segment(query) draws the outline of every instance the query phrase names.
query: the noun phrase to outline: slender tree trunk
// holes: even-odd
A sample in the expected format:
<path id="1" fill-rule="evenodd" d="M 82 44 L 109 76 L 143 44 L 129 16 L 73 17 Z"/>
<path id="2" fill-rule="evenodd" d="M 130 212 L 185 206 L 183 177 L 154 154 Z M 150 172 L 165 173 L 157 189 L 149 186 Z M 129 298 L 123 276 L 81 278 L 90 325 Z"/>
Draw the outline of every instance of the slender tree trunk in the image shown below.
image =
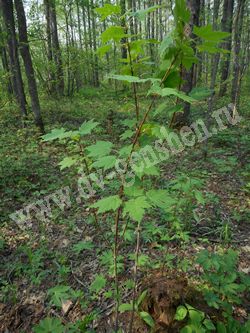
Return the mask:
<path id="1" fill-rule="evenodd" d="M 164 26 L 163 24 L 162 13 L 163 11 L 161 7 L 160 6 L 159 11 L 159 27 L 160 37 L 160 41 L 164 40 L 163 39 L 163 30 Z M 161 6 L 162 4 L 162 0 L 159 0 L 159 5 Z"/>
<path id="2" fill-rule="evenodd" d="M 212 93 L 208 100 L 208 108 L 206 116 L 207 125 L 208 129 L 210 127 L 211 119 L 211 115 L 213 110 L 215 95 L 215 87 L 218 68 L 220 57 L 220 53 L 216 53 L 218 54 L 213 55 L 211 61 L 211 77 L 210 88 L 212 92 Z M 218 28 L 218 24 L 217 24 L 219 12 L 220 2 L 219 0 L 214 0 L 213 9 L 213 30 L 215 30 Z M 208 154 L 208 147 L 207 140 L 205 140 L 204 153 L 204 158 L 206 158 Z"/>
<path id="3" fill-rule="evenodd" d="M 66 32 L 66 71 L 65 81 L 66 85 L 66 92 L 67 96 L 70 96 L 71 94 L 71 77 L 70 51 L 70 41 L 69 22 L 69 15 L 65 4 L 64 12 L 65 16 Z"/>
<path id="4" fill-rule="evenodd" d="M 187 5 L 190 10 L 191 14 L 190 19 L 189 26 L 186 33 L 190 38 L 194 38 L 194 36 L 192 32 L 193 31 L 193 27 L 194 25 L 198 26 L 199 24 L 200 2 L 200 0 L 187 0 Z M 189 70 L 181 66 L 181 75 L 182 79 L 184 82 L 181 88 L 182 91 L 188 94 L 192 89 L 194 85 L 194 65 L 192 65 L 192 66 Z M 174 123 L 173 121 L 174 126 L 178 126 L 177 127 L 188 124 L 189 120 L 190 112 L 190 103 L 184 103 L 183 113 L 179 113 L 176 117 Z M 193 46 L 192 46 L 195 52 L 195 46 L 193 43 Z"/>
<path id="5" fill-rule="evenodd" d="M 221 83 L 220 87 L 219 96 L 224 96 L 227 90 L 227 82 L 226 82 L 229 76 L 230 64 L 230 60 L 232 43 L 232 39 L 231 34 L 224 42 L 223 41 L 222 47 L 230 53 L 225 54 L 225 58 L 222 62 L 221 73 Z M 222 27 L 222 31 L 226 31 L 227 32 L 232 33 L 233 10 L 234 6 L 234 0 L 224 0 L 223 8 Z"/>
<path id="6" fill-rule="evenodd" d="M 56 10 L 56 6 L 54 1 L 52 0 L 51 13 L 51 24 L 52 38 L 52 42 L 54 57 L 57 68 L 57 88 L 58 94 L 63 95 L 64 93 L 64 79 L 63 68 L 61 52 L 59 42 L 57 26 Z"/>
<path id="7" fill-rule="evenodd" d="M 210 89 L 214 90 L 215 86 L 216 79 L 217 75 L 219 62 L 220 58 L 220 53 L 216 53 L 218 54 L 213 55 L 211 61 L 211 78 Z M 213 30 L 215 30 L 218 28 L 218 24 L 217 24 L 219 12 L 220 1 L 218 0 L 214 0 L 213 17 Z"/>
<path id="8" fill-rule="evenodd" d="M 203 66 L 204 62 L 204 58 L 205 58 L 203 53 L 200 53 L 197 55 L 199 59 L 199 63 L 195 66 L 196 70 L 195 73 L 195 81 L 198 82 L 202 82 L 202 76 L 204 67 Z M 204 26 L 205 24 L 205 0 L 201 0 L 200 11 L 200 26 Z"/>
<path id="9" fill-rule="evenodd" d="M 106 56 L 107 66 L 107 71 L 109 74 L 110 70 L 110 62 L 109 53 L 107 52 L 105 56 Z M 106 20 L 103 20 L 103 30 L 105 31 L 107 27 L 106 22 Z M 102 0 L 102 6 L 104 6 L 104 1 Z"/>
<path id="10" fill-rule="evenodd" d="M 5 26 L 7 33 L 7 38 L 8 50 L 10 62 L 10 67 L 12 84 L 14 93 L 17 101 L 20 108 L 21 113 L 25 118 L 27 114 L 26 104 L 26 100 L 21 72 L 18 54 L 17 39 L 16 40 L 15 24 L 13 10 L 13 5 L 12 0 L 2 0 L 0 2 L 4 20 Z"/>
<path id="11" fill-rule="evenodd" d="M 56 81 L 53 63 L 52 41 L 51 24 L 50 9 L 50 5 L 49 0 L 44 0 L 45 11 L 46 23 L 47 46 L 48 68 L 48 89 L 51 94 L 55 94 L 56 92 L 56 84 L 55 86 Z"/>
<path id="12" fill-rule="evenodd" d="M 81 21 L 80 16 L 80 11 L 79 0 L 76 0 L 77 16 L 77 24 L 78 32 L 79 42 L 80 48 L 82 51 L 83 47 L 82 36 Z"/>
<path id="13" fill-rule="evenodd" d="M 122 59 L 127 59 L 127 55 L 126 38 L 123 38 L 121 41 L 122 46 L 121 49 L 121 55 Z M 121 11 L 122 17 L 125 14 L 126 10 L 126 4 L 125 0 L 120 0 Z M 121 26 L 125 28 L 126 24 L 125 20 L 123 17 L 121 24 Z"/>
<path id="14" fill-rule="evenodd" d="M 130 33 L 132 35 L 134 35 L 135 31 L 134 30 L 134 21 L 133 16 L 131 16 L 129 21 Z M 133 12 L 133 0 L 129 0 L 127 1 L 128 3 L 128 9 L 132 14 Z M 132 37 L 131 40 L 132 38 L 132 40 L 136 38 Z"/>
<path id="15" fill-rule="evenodd" d="M 11 80 L 11 76 L 8 59 L 7 56 L 7 51 L 5 46 L 4 45 L 0 45 L 0 50 L 2 63 L 3 69 L 6 74 L 6 89 L 9 95 L 11 96 L 13 93 L 12 83 Z M 3 34 L 1 25 L 0 27 L 0 35 L 2 35 Z"/>
<path id="16" fill-rule="evenodd" d="M 90 52 L 90 59 L 92 71 L 91 81 L 92 85 L 95 85 L 95 81 L 94 66 L 93 46 L 93 35 L 92 31 L 91 16 L 91 12 L 89 0 L 87 0 L 87 9 L 88 27 L 88 37 Z"/>
<path id="17" fill-rule="evenodd" d="M 15 0 L 15 5 L 16 9 L 18 26 L 19 36 L 19 44 L 21 56 L 22 56 L 26 74 L 27 78 L 29 93 L 31 101 L 32 110 L 34 114 L 35 124 L 39 127 L 41 132 L 44 133 L 44 127 L 41 112 L 36 83 L 34 70 L 29 48 L 29 45 L 27 33 L 27 27 L 25 13 L 23 5 L 22 0 Z"/>
<path id="18" fill-rule="evenodd" d="M 241 42 L 243 23 L 244 8 L 246 1 L 242 0 L 238 2 L 235 24 L 234 37 L 234 60 L 233 73 L 233 77 L 231 95 L 231 100 L 235 107 L 237 106 L 239 93 L 240 81 L 241 64 L 240 57 L 241 46 L 242 40 Z"/>
<path id="19" fill-rule="evenodd" d="M 51 38 L 50 36 L 51 45 L 53 60 L 55 64 L 56 68 L 56 88 L 58 95 L 63 95 L 64 93 L 64 78 L 62 60 L 61 52 L 59 42 L 57 26 L 56 7 L 55 0 L 45 0 L 45 6 L 48 11 L 48 13 L 47 17 L 49 20 L 48 24 L 50 25 L 49 31 Z"/>
<path id="20" fill-rule="evenodd" d="M 96 33 L 96 27 L 94 7 L 94 2 L 95 1 L 91 0 L 91 14 L 92 22 L 93 40 L 93 45 L 94 55 L 93 59 L 94 63 L 94 85 L 97 87 L 99 87 L 100 82 L 99 81 L 99 71 L 98 66 L 99 68 L 98 61 L 98 57 L 96 53 L 97 48 Z"/>

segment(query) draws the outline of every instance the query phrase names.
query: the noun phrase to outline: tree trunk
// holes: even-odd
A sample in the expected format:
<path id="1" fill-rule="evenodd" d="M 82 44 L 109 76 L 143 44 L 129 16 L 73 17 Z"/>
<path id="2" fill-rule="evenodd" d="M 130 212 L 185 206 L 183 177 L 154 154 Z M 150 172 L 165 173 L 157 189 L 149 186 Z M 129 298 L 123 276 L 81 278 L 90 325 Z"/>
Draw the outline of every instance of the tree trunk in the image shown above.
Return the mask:
<path id="1" fill-rule="evenodd" d="M 90 70 L 91 70 L 89 62 L 89 48 L 87 30 L 87 25 L 86 20 L 87 22 L 86 15 L 86 11 L 83 3 L 81 1 L 82 17 L 84 33 L 84 38 L 85 54 L 86 59 L 85 63 L 87 68 L 86 71 L 86 78 L 87 78 L 86 82 L 87 84 L 90 80 Z"/>
<path id="2" fill-rule="evenodd" d="M 202 82 L 202 79 L 204 68 L 203 66 L 205 58 L 203 53 L 202 52 L 197 55 L 198 59 L 199 57 L 199 62 L 195 67 L 195 72 L 194 74 L 196 83 L 197 82 Z M 200 26 L 204 26 L 206 23 L 205 24 L 206 19 L 205 14 L 205 0 L 201 0 L 200 9 Z"/>
<path id="3" fill-rule="evenodd" d="M 55 1 L 53 0 L 51 2 L 51 23 L 52 43 L 54 59 L 56 65 L 57 85 L 57 91 L 59 95 L 63 95 L 64 93 L 64 78 L 62 60 L 61 52 L 59 42 L 57 26 L 56 9 Z"/>
<path id="4" fill-rule="evenodd" d="M 243 24 L 243 18 L 244 12 L 245 0 L 242 0 L 238 2 L 237 10 L 235 23 L 234 40 L 234 60 L 233 73 L 233 77 L 231 95 L 231 100 L 234 105 L 237 106 L 238 102 L 239 91 L 240 83 L 241 61 L 240 63 L 241 40 Z"/>
<path id="5" fill-rule="evenodd" d="M 200 4 L 200 0 L 187 0 L 187 6 L 189 9 L 191 14 L 190 19 L 189 26 L 187 30 L 187 32 L 188 36 L 186 37 L 194 38 L 194 36 L 192 32 L 193 31 L 193 27 L 194 25 L 198 26 L 199 24 Z M 192 66 L 189 70 L 181 66 L 181 77 L 184 82 L 181 88 L 181 90 L 187 94 L 190 92 L 195 84 L 194 80 L 194 65 L 192 65 Z M 189 120 L 190 112 L 190 103 L 184 103 L 183 113 L 178 113 L 173 123 L 176 128 L 177 125 L 177 127 L 188 124 Z M 195 45 L 193 44 L 192 46 L 195 51 Z"/>
<path id="6" fill-rule="evenodd" d="M 227 90 L 227 82 L 226 82 L 229 76 L 231 50 L 232 44 L 232 38 L 230 34 L 230 36 L 223 42 L 222 47 L 226 50 L 230 52 L 225 55 L 225 60 L 222 61 L 221 74 L 221 82 L 219 94 L 220 97 L 224 96 Z M 231 34 L 232 32 L 233 11 L 234 5 L 234 0 L 224 0 L 223 8 L 222 27 L 222 31 L 228 32 Z"/>
<path id="7" fill-rule="evenodd" d="M 49 0 L 44 0 L 45 11 L 46 23 L 47 46 L 48 68 L 48 89 L 51 94 L 55 94 L 56 92 L 56 84 L 55 86 L 56 81 L 53 63 L 52 41 L 51 25 L 50 8 Z"/>
<path id="8" fill-rule="evenodd" d="M 16 9 L 18 26 L 19 36 L 19 42 L 20 52 L 23 59 L 26 75 L 27 77 L 29 93 L 31 101 L 32 110 L 34 114 L 35 123 L 40 129 L 43 134 L 44 130 L 44 127 L 42 118 L 41 113 L 39 100 L 38 96 L 36 80 L 29 48 L 29 45 L 27 33 L 27 27 L 25 13 L 23 5 L 22 0 L 15 0 L 15 5 Z"/>
<path id="9" fill-rule="evenodd" d="M 127 42 L 126 38 L 123 38 L 121 41 L 122 46 L 121 49 L 121 55 L 122 59 L 127 59 L 127 51 L 126 42 Z M 126 4 L 125 0 L 122 0 L 120 1 L 121 13 L 123 17 L 124 15 L 126 11 Z M 125 28 L 126 24 L 125 19 L 123 18 L 121 24 L 121 26 Z"/>
<path id="10" fill-rule="evenodd" d="M 63 95 L 64 93 L 64 78 L 62 60 L 61 52 L 59 42 L 57 26 L 56 9 L 56 7 L 55 0 L 44 0 L 44 2 L 46 10 L 47 28 L 48 48 L 48 54 L 49 62 L 52 58 L 56 68 L 55 79 L 56 77 L 56 91 L 58 95 Z"/>
<path id="11" fill-rule="evenodd" d="M 6 74 L 6 89 L 9 95 L 12 95 L 13 93 L 12 83 L 11 80 L 11 76 L 8 59 L 7 57 L 7 53 L 6 48 L 4 45 L 0 45 L 0 49 L 2 64 L 3 69 Z M 3 34 L 1 25 L 0 27 L 0 35 L 2 35 Z"/>
<path id="12" fill-rule="evenodd" d="M 93 63 L 94 71 L 94 85 L 95 87 L 99 87 L 99 71 L 98 66 L 99 68 L 98 61 L 98 57 L 96 53 L 97 48 L 96 33 L 96 24 L 95 19 L 94 4 L 93 0 L 91 0 L 91 14 L 92 22 L 93 40 L 93 45 L 94 55 L 93 59 L 94 65 Z"/>
<path id="13" fill-rule="evenodd" d="M 7 34 L 8 54 L 9 52 L 10 66 L 12 84 L 15 96 L 20 108 L 21 113 L 25 118 L 27 115 L 26 100 L 21 72 L 19 60 L 18 55 L 18 51 L 16 35 L 15 28 L 15 24 L 13 10 L 13 5 L 12 0 L 2 0 L 0 2 L 3 15 L 4 23 L 6 28 Z"/>
<path id="14" fill-rule="evenodd" d="M 211 78 L 210 89 L 214 90 L 215 86 L 216 79 L 217 75 L 218 68 L 220 57 L 220 53 L 218 53 L 212 56 L 211 65 Z M 213 17 L 213 30 L 216 30 L 218 27 L 217 23 L 219 12 L 220 1 L 218 0 L 214 0 Z"/>

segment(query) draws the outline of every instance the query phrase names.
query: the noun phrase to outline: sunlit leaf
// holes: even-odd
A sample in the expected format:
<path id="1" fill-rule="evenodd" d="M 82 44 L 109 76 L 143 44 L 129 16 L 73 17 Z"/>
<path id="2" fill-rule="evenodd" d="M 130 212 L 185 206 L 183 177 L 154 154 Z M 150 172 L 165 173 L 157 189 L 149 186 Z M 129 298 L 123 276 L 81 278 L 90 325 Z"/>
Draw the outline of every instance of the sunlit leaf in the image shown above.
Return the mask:
<path id="1" fill-rule="evenodd" d="M 118 208 L 119 208 L 122 203 L 122 201 L 117 194 L 113 196 L 110 196 L 102 199 L 98 201 L 94 204 L 89 207 L 93 208 L 97 208 L 98 209 L 98 213 L 102 213 L 110 211 L 114 211 Z"/>

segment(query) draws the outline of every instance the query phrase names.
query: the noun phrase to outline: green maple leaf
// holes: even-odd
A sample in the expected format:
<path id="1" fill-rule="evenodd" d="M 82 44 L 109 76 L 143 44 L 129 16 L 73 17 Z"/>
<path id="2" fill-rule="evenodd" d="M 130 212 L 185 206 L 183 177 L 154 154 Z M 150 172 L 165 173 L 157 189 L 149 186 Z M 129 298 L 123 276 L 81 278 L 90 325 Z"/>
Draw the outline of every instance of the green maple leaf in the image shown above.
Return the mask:
<path id="1" fill-rule="evenodd" d="M 72 133 L 73 133 L 72 131 L 68 131 L 66 132 L 64 128 L 59 128 L 61 129 L 54 129 L 49 133 L 45 135 L 42 136 L 42 140 L 45 142 L 46 141 L 51 141 L 57 139 L 62 139 L 71 137 Z"/>
<path id="2" fill-rule="evenodd" d="M 114 167 L 116 162 L 116 157 L 111 155 L 107 156 L 102 157 L 93 163 L 92 166 L 96 168 L 104 168 L 105 171 Z"/>
<path id="3" fill-rule="evenodd" d="M 124 32 L 124 28 L 120 26 L 111 26 L 105 30 L 101 35 L 102 42 L 105 43 L 109 41 L 110 40 L 114 40 L 114 42 L 119 42 L 122 38 L 127 36 Z"/>
<path id="4" fill-rule="evenodd" d="M 77 161 L 77 160 L 71 157 L 66 157 L 59 163 L 60 167 L 60 170 L 62 170 L 66 168 L 70 167 L 76 163 Z"/>
<path id="5" fill-rule="evenodd" d="M 162 208 L 167 208 L 176 204 L 176 200 L 170 197 L 169 193 L 165 190 L 151 190 L 146 193 L 147 198 L 151 201 L 153 205 Z"/>
<path id="6" fill-rule="evenodd" d="M 92 120 L 88 121 L 86 121 L 80 126 L 79 130 L 79 134 L 81 135 L 85 135 L 90 134 L 93 129 L 99 124 L 98 122 L 94 122 L 93 118 Z"/>
<path id="7" fill-rule="evenodd" d="M 212 25 L 210 23 L 209 25 L 201 27 L 194 26 L 194 34 L 206 40 L 217 42 L 217 43 L 226 38 L 230 36 L 230 33 L 226 32 L 218 31 L 213 31 Z"/>
<path id="8" fill-rule="evenodd" d="M 87 154 L 91 157 L 95 157 L 93 158 L 105 156 L 109 154 L 113 145 L 111 142 L 107 141 L 97 141 L 96 143 L 86 148 L 89 153 Z"/>
<path id="9" fill-rule="evenodd" d="M 144 196 L 139 196 L 141 197 L 136 197 L 138 198 L 131 199 L 125 203 L 123 214 L 124 216 L 128 213 L 131 219 L 132 219 L 139 222 L 142 220 L 146 208 L 150 208 L 151 206 L 146 197 Z"/>
<path id="10" fill-rule="evenodd" d="M 118 195 L 113 195 L 115 196 L 110 196 L 105 198 L 98 201 L 94 204 L 89 207 L 94 208 L 98 208 L 98 213 L 102 213 L 110 211 L 114 211 L 118 208 L 119 208 L 122 203 L 122 201 Z"/>
<path id="11" fill-rule="evenodd" d="M 105 277 L 102 275 L 97 275 L 95 279 L 92 283 L 90 287 L 90 291 L 92 292 L 96 292 L 96 293 L 98 292 L 105 287 L 107 281 Z"/>
<path id="12" fill-rule="evenodd" d="M 82 252 L 84 250 L 92 250 L 94 248 L 94 244 L 90 241 L 81 241 L 79 242 L 73 246 L 73 251 L 78 254 Z"/>
<path id="13" fill-rule="evenodd" d="M 65 328 L 62 324 L 60 320 L 57 318 L 45 318 L 37 325 L 34 328 L 34 332 L 37 333 L 61 333 L 65 332 Z"/>
<path id="14" fill-rule="evenodd" d="M 124 188 L 124 190 L 125 195 L 127 195 L 129 197 L 135 197 L 142 196 L 143 194 L 143 189 L 135 185 L 127 187 Z"/>
<path id="15" fill-rule="evenodd" d="M 101 19 L 102 21 L 106 19 L 109 16 L 115 14 L 117 15 L 121 13 L 121 9 L 120 6 L 116 5 L 106 4 L 103 5 L 105 6 L 98 8 L 96 8 L 95 11 L 96 12 L 101 15 Z"/>
<path id="16" fill-rule="evenodd" d="M 133 131 L 130 129 L 126 130 L 123 134 L 120 135 L 121 140 L 125 140 L 132 137 L 134 135 L 134 131 Z"/>
<path id="17" fill-rule="evenodd" d="M 57 307 L 61 307 L 62 306 L 62 302 L 70 298 L 72 293 L 73 289 L 68 286 L 60 285 L 58 285 L 48 290 L 48 295 L 49 295 L 51 299 L 51 303 L 57 306 Z"/>

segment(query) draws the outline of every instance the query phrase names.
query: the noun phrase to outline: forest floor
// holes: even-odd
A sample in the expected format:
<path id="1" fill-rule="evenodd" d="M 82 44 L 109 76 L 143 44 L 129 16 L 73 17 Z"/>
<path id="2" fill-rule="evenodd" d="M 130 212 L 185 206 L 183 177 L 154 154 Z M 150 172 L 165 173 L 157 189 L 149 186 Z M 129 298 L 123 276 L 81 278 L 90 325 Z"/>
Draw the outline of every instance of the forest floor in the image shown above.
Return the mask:
<path id="1" fill-rule="evenodd" d="M 57 317 L 64 323 L 74 322 L 91 314 L 98 309 L 98 316 L 90 323 L 97 332 L 111 332 L 110 325 L 113 313 L 113 300 L 109 297 L 107 287 L 94 296 L 89 291 L 95 277 L 106 272 L 105 260 L 109 262 L 111 247 L 103 242 L 102 236 L 107 228 L 104 224 L 98 235 L 84 203 L 79 205 L 73 200 L 72 206 L 66 210 L 54 209 L 50 223 L 22 230 L 10 219 L 9 215 L 19 209 L 65 186 L 69 186 L 73 195 L 76 190 L 77 173 L 68 169 L 61 171 L 58 164 L 65 154 L 64 148 L 58 144 L 47 144 L 40 142 L 38 133 L 32 126 L 21 129 L 17 128 L 19 117 L 15 109 L 7 105 L 1 112 L 0 121 L 0 213 L 0 222 L 1 226 L 0 247 L 1 270 L 0 277 L 0 332 L 32 332 L 32 327 L 48 316 Z M 195 257 L 201 250 L 206 249 L 210 252 L 231 247 L 239 252 L 238 272 L 250 273 L 250 262 L 249 185 L 247 178 L 249 174 L 249 167 L 247 163 L 249 123 L 246 119 L 250 100 L 243 94 L 239 111 L 243 116 L 243 120 L 238 124 L 209 139 L 207 145 L 208 154 L 205 159 L 205 144 L 201 144 L 184 151 L 168 161 L 161 168 L 160 182 L 157 176 L 155 181 L 160 188 L 182 175 L 199 181 L 199 186 L 206 202 L 197 206 L 194 213 L 192 209 L 184 215 L 184 231 L 179 231 L 179 237 L 173 237 L 165 242 L 158 240 L 157 234 L 148 236 L 146 232 L 142 239 L 141 256 L 142 263 L 139 272 L 141 290 L 150 284 L 152 294 L 157 293 L 156 284 L 171 288 L 174 280 L 176 290 L 181 293 L 185 289 L 186 277 L 195 284 L 196 277 L 201 274 L 201 267 L 195 263 Z M 95 142 L 96 138 L 117 143 L 120 135 L 120 121 L 126 117 L 124 109 L 130 110 L 132 106 L 130 98 L 123 94 L 117 96 L 100 91 L 90 90 L 83 95 L 72 99 L 41 101 L 47 129 L 59 128 L 74 129 L 79 127 L 83 121 L 93 118 L 101 123 L 103 130 L 90 140 Z M 67 299 L 61 307 L 51 301 L 51 295 L 48 291 L 57 286 L 66 286 L 58 292 L 66 293 L 73 289 L 76 293 Z M 129 256 L 134 247 L 133 243 L 122 248 L 122 253 L 127 255 L 121 280 L 121 284 L 131 275 L 132 261 Z M 234 308 L 235 317 L 244 322 L 250 309 L 250 297 L 245 294 L 242 304 Z M 145 225 L 161 230 L 172 228 L 170 223 L 164 224 L 160 216 L 156 215 L 146 217 Z M 149 258 L 152 262 L 163 254 L 166 259 L 162 268 L 147 265 Z M 146 332 L 146 327 L 136 319 L 134 332 Z M 80 250 L 76 245 L 82 241 L 96 246 Z M 125 300 L 131 299 L 131 289 L 124 287 Z M 226 101 L 220 100 L 218 108 L 227 104 Z M 168 314 L 160 318 L 166 324 Z M 168 120 L 162 117 L 163 124 Z M 121 315 L 121 321 L 127 320 Z"/>

